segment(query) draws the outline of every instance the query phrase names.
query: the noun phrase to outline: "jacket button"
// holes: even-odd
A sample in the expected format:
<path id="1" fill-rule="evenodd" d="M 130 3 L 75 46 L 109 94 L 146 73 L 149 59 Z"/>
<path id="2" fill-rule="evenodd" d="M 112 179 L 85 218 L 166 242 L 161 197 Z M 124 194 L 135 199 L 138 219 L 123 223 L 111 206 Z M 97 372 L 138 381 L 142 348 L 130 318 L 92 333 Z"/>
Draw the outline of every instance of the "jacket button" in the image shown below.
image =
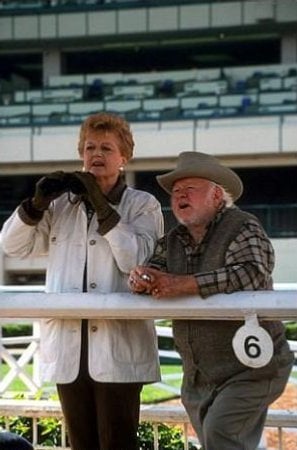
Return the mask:
<path id="1" fill-rule="evenodd" d="M 89 244 L 90 242 L 90 245 L 95 245 L 96 244 L 96 240 L 90 240 Z"/>
<path id="2" fill-rule="evenodd" d="M 56 241 L 56 237 L 54 235 L 51 239 L 51 242 L 55 242 Z"/>
<path id="3" fill-rule="evenodd" d="M 91 329 L 92 332 L 96 332 L 98 328 L 97 326 L 92 326 Z"/>
<path id="4" fill-rule="evenodd" d="M 90 287 L 93 289 L 94 289 L 98 286 L 97 285 L 95 282 L 91 282 L 93 283 L 90 283 Z"/>

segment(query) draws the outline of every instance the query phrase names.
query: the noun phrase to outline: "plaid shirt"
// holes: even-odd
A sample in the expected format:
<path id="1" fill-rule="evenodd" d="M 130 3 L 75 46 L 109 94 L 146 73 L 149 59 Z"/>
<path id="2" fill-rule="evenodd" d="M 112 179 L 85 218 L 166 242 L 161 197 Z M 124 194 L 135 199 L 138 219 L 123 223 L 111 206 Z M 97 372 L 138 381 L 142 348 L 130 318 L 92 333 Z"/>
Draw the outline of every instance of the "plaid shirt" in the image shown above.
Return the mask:
<path id="1" fill-rule="evenodd" d="M 272 288 L 271 274 L 274 266 L 274 251 L 270 241 L 262 227 L 258 221 L 252 218 L 247 220 L 242 226 L 236 238 L 230 244 L 225 255 L 225 262 L 224 266 L 212 271 L 202 272 L 197 271 L 200 256 L 206 248 L 208 240 L 211 235 L 213 227 L 220 221 L 227 208 L 223 208 L 209 225 L 207 232 L 201 242 L 195 245 L 191 236 L 186 227 L 182 225 L 178 225 L 176 229 L 176 235 L 183 245 L 184 251 L 184 255 L 187 260 L 188 273 L 194 275 L 197 281 L 199 288 L 199 295 L 203 298 L 220 293 L 230 293 L 241 290 L 255 290 Z M 165 236 L 158 241 L 153 257 L 149 261 L 150 266 L 166 272 L 167 270 L 167 241 Z"/>

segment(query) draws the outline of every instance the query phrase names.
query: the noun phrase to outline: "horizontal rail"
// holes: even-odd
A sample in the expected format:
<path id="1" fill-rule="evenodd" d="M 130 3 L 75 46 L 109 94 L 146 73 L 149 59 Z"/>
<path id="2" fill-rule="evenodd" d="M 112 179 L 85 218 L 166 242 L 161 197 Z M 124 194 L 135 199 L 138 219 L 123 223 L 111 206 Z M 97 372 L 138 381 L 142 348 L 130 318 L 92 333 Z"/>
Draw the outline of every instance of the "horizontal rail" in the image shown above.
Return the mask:
<path id="1" fill-rule="evenodd" d="M 250 314 L 255 314 L 262 320 L 276 319 L 283 320 L 297 320 L 297 290 L 279 291 L 248 291 L 214 295 L 205 300 L 201 299 L 199 296 L 181 297 L 174 299 L 163 299 L 155 300 L 151 296 L 141 295 L 135 295 L 128 293 L 111 293 L 107 294 L 89 293 L 21 293 L 2 291 L 0 287 L 0 318 L 91 318 L 114 319 L 186 319 L 225 320 L 240 320 Z"/>
<path id="2" fill-rule="evenodd" d="M 33 435 L 33 443 L 36 448 L 44 450 L 52 448 L 47 446 L 38 445 L 38 431 L 37 429 L 39 420 L 43 418 L 55 418 L 61 422 L 61 441 L 62 447 L 54 447 L 61 450 L 70 450 L 66 445 L 66 430 L 65 423 L 61 408 L 60 402 L 52 400 L 32 400 L 0 399 L 0 416 L 4 417 L 6 421 L 6 428 L 9 429 L 9 417 L 26 417 L 32 419 Z M 159 449 L 158 440 L 159 435 L 158 430 L 158 425 L 165 423 L 170 426 L 179 425 L 183 427 L 184 437 L 184 449 L 188 450 L 190 441 L 188 433 L 188 429 L 190 422 L 188 415 L 182 405 L 141 405 L 140 412 L 140 422 L 146 422 L 153 425 L 154 435 L 154 448 Z M 292 429 L 293 433 L 297 428 L 297 412 L 289 410 L 275 410 L 271 409 L 268 412 L 264 426 L 278 429 L 279 439 L 278 449 L 282 449 L 282 429 Z"/>
<path id="3" fill-rule="evenodd" d="M 8 417 L 13 416 L 29 417 L 33 418 L 52 417 L 63 418 L 60 402 L 57 400 L 36 400 L 0 399 L 0 415 Z M 190 423 L 190 420 L 183 406 L 181 405 L 146 405 L 142 404 L 140 411 L 140 420 L 148 422 L 171 423 Z M 276 427 L 280 427 L 297 428 L 297 411 L 291 410 L 278 410 L 270 409 L 267 416 L 265 426 Z"/>

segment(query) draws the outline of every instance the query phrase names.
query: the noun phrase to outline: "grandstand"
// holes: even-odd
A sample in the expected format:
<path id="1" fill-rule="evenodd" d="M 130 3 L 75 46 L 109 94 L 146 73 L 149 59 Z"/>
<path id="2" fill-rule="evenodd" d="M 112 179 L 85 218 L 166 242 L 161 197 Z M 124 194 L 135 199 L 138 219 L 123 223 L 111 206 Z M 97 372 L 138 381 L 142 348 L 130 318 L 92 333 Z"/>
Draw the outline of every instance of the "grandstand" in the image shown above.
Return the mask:
<path id="1" fill-rule="evenodd" d="M 135 157 L 126 170 L 128 183 L 154 193 L 163 204 L 167 226 L 172 222 L 168 198 L 158 187 L 154 176 L 173 167 L 177 154 L 184 150 L 206 151 L 218 157 L 240 175 L 246 187 L 238 205 L 259 217 L 273 241 L 277 256 L 275 281 L 279 283 L 297 282 L 294 258 L 297 247 L 297 21 L 297 1 L 289 0 L 68 0 L 3 0 L 0 5 L 0 226 L 24 196 L 29 195 L 41 174 L 57 169 L 69 171 L 80 168 L 77 151 L 77 137 L 80 122 L 91 113 L 104 110 L 121 114 L 131 123 L 136 142 Z M 0 254 L 0 284 L 44 283 L 45 260 L 27 262 L 6 258 Z"/>

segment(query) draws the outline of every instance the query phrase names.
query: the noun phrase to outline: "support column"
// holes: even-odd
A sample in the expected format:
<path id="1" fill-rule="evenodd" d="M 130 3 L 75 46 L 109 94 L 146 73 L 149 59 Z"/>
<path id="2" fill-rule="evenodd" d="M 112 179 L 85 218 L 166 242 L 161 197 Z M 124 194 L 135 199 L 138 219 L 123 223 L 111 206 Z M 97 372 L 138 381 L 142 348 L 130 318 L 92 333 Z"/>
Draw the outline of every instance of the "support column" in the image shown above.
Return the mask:
<path id="1" fill-rule="evenodd" d="M 125 171 L 125 176 L 126 182 L 128 186 L 135 187 L 135 172 L 129 171 Z"/>
<path id="2" fill-rule="evenodd" d="M 297 33 L 293 34 L 287 35 L 282 36 L 281 44 L 281 63 L 284 64 L 289 64 L 296 63 L 297 61 Z"/>
<path id="3" fill-rule="evenodd" d="M 51 76 L 60 75 L 61 73 L 61 54 L 59 50 L 55 49 L 48 49 L 43 52 L 43 86 L 48 86 L 49 84 L 49 77 Z"/>

